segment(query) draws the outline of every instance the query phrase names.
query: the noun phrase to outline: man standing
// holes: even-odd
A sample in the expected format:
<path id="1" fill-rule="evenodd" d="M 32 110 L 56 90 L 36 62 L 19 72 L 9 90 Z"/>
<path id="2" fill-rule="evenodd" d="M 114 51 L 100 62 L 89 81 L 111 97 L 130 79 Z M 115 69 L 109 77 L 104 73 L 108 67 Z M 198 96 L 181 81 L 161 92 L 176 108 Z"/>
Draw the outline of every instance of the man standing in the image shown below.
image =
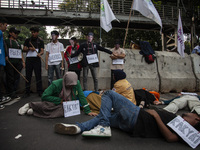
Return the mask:
<path id="1" fill-rule="evenodd" d="M 8 56 L 6 57 L 6 61 L 7 60 L 5 69 L 6 71 L 6 75 L 7 91 L 8 95 L 12 98 L 19 98 L 16 94 L 16 93 L 19 83 L 20 78 L 20 74 L 12 67 L 14 66 L 20 73 L 22 69 L 22 67 L 25 68 L 25 61 L 23 56 L 22 51 L 20 44 L 16 40 L 20 31 L 15 29 L 16 28 L 12 27 L 9 30 L 9 38 L 5 40 L 6 46 L 7 48 Z M 8 62 L 9 60 L 9 64 Z"/>
<path id="2" fill-rule="evenodd" d="M 111 64 L 111 68 L 110 66 L 111 70 L 111 90 L 113 87 L 115 82 L 113 78 L 114 74 L 114 71 L 117 70 L 123 70 L 124 68 L 124 59 L 126 55 L 125 54 L 125 50 L 121 48 L 120 47 L 120 41 L 118 40 L 115 41 L 115 46 L 112 50 L 112 51 L 114 55 L 111 55 L 110 58 L 112 59 Z"/>
<path id="3" fill-rule="evenodd" d="M 61 43 L 57 40 L 59 36 L 59 32 L 57 31 L 52 31 L 51 34 L 52 38 L 52 42 L 47 44 L 46 53 L 46 70 L 48 70 L 48 86 L 52 83 L 54 75 L 54 69 L 56 74 L 57 79 L 60 79 L 61 77 L 61 70 L 60 72 L 61 67 L 64 68 L 63 62 L 64 54 L 64 47 L 62 43 Z"/>
<path id="4" fill-rule="evenodd" d="M 3 32 L 5 32 L 7 28 L 7 20 L 4 18 L 0 17 L 0 87 L 1 85 L 0 92 L 0 103 L 3 103 L 10 100 L 12 98 L 3 96 L 3 89 L 2 91 L 3 83 L 4 72 L 5 60 L 5 51 L 3 37 Z M 0 109 L 3 109 L 4 107 L 4 105 L 0 105 Z"/>
<path id="5" fill-rule="evenodd" d="M 25 97 L 29 97 L 30 95 L 30 90 L 32 74 L 33 70 L 34 70 L 36 79 L 37 91 L 39 96 L 43 95 L 42 94 L 42 86 L 41 69 L 41 56 L 43 55 L 44 51 L 44 43 L 42 39 L 38 37 L 39 32 L 39 28 L 37 27 L 31 27 L 30 29 L 32 36 L 29 38 L 25 40 L 23 51 L 27 52 L 26 61 L 26 77 L 29 82 L 26 82 L 26 92 L 24 96 Z"/>
<path id="6" fill-rule="evenodd" d="M 88 70 L 90 69 L 93 78 L 94 86 L 94 91 L 98 91 L 98 86 L 97 71 L 97 67 L 99 67 L 98 52 L 98 50 L 103 51 L 109 54 L 111 54 L 113 53 L 109 50 L 104 48 L 93 42 L 94 34 L 91 32 L 89 32 L 87 38 L 87 42 L 81 44 L 78 50 L 75 54 L 72 55 L 72 57 L 78 56 L 81 52 L 83 54 L 83 58 L 81 62 L 81 64 L 83 68 L 83 84 L 84 90 L 88 90 L 87 82 Z"/>

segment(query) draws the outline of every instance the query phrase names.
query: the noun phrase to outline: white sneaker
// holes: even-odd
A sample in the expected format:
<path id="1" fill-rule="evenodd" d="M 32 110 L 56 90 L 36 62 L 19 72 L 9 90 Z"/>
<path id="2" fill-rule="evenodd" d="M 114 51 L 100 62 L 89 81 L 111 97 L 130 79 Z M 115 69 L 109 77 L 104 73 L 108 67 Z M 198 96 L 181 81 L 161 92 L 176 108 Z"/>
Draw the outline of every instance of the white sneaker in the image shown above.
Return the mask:
<path id="1" fill-rule="evenodd" d="M 33 113 L 33 109 L 31 108 L 29 109 L 28 109 L 27 113 L 28 115 L 32 115 Z"/>
<path id="2" fill-rule="evenodd" d="M 18 110 L 18 114 L 21 115 L 25 115 L 30 108 L 29 103 L 26 103 L 25 105 Z"/>
<path id="3" fill-rule="evenodd" d="M 92 128 L 90 131 L 84 131 L 82 134 L 82 136 L 89 136 L 104 137 L 111 137 L 111 131 L 110 126 L 104 127 L 100 125 L 96 126 L 93 130 Z"/>
<path id="4" fill-rule="evenodd" d="M 81 130 L 77 125 L 71 124 L 67 124 L 59 123 L 55 125 L 54 128 L 55 132 L 61 134 L 67 134 L 72 135 L 77 134 L 81 132 Z"/>

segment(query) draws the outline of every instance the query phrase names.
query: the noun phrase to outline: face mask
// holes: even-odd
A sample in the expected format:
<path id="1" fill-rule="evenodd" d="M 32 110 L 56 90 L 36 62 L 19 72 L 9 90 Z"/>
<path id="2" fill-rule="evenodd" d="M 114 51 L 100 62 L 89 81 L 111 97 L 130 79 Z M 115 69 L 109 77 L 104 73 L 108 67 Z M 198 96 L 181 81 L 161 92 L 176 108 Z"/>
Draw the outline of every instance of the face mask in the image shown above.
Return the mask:
<path id="1" fill-rule="evenodd" d="M 56 39 L 56 35 L 54 34 L 52 34 L 52 40 L 55 41 Z"/>

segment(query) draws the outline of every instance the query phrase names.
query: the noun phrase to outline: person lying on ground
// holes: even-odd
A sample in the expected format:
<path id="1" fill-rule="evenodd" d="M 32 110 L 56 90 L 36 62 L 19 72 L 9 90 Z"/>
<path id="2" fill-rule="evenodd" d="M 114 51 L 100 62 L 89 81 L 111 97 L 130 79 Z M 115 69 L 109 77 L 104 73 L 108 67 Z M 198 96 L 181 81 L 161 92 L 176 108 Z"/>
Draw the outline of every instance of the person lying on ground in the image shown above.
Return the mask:
<path id="1" fill-rule="evenodd" d="M 59 123 L 55 124 L 54 129 L 56 133 L 63 134 L 67 134 L 72 135 L 82 133 L 82 136 L 88 136 L 107 137 L 111 137 L 111 131 L 110 127 L 118 128 L 130 134 L 135 137 L 163 137 L 169 142 L 175 142 L 180 139 L 178 135 L 169 128 L 169 127 L 165 125 L 177 116 L 164 110 L 153 110 L 149 109 L 147 110 L 141 109 L 123 96 L 111 90 L 105 92 L 101 99 L 101 107 L 99 115 L 92 119 L 88 121 L 80 123 L 74 124 L 69 124 Z M 200 126 L 200 118 L 197 114 L 193 113 L 187 113 L 182 116 L 186 121 L 196 128 Z M 110 112 L 113 106 L 114 111 Z"/>
<path id="2" fill-rule="evenodd" d="M 84 112 L 90 116 L 96 116 L 97 114 L 92 112 L 90 109 L 89 105 L 86 100 L 81 87 L 80 82 L 75 72 L 67 72 L 63 77 L 63 79 L 59 79 L 52 82 L 52 83 L 44 92 L 42 96 L 42 102 L 31 102 L 26 104 L 22 107 L 20 108 L 18 112 L 21 116 L 26 114 L 35 116 L 43 118 L 48 118 L 63 117 L 64 115 L 64 111 L 62 102 L 64 101 L 79 100 L 81 105 L 83 108 Z"/>

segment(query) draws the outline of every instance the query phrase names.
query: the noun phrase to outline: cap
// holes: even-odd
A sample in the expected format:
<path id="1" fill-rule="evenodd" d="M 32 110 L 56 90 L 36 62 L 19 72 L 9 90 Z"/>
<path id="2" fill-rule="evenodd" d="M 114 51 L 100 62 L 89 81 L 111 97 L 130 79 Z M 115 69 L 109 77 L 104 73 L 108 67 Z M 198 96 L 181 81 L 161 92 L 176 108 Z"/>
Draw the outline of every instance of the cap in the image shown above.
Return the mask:
<path id="1" fill-rule="evenodd" d="M 11 33 L 19 34 L 20 32 L 20 31 L 13 27 L 12 26 L 9 30 L 10 34 Z"/>
<path id="2" fill-rule="evenodd" d="M 116 81 L 121 80 L 126 78 L 126 73 L 122 70 L 114 70 L 114 77 Z"/>
<path id="3" fill-rule="evenodd" d="M 88 36 L 94 36 L 94 35 L 91 31 L 90 33 L 89 31 Z"/>
<path id="4" fill-rule="evenodd" d="M 59 35 L 59 32 L 55 30 L 51 32 L 51 36 L 52 34 Z"/>
<path id="5" fill-rule="evenodd" d="M 76 41 L 77 40 L 76 37 L 72 37 L 71 40 Z"/>

